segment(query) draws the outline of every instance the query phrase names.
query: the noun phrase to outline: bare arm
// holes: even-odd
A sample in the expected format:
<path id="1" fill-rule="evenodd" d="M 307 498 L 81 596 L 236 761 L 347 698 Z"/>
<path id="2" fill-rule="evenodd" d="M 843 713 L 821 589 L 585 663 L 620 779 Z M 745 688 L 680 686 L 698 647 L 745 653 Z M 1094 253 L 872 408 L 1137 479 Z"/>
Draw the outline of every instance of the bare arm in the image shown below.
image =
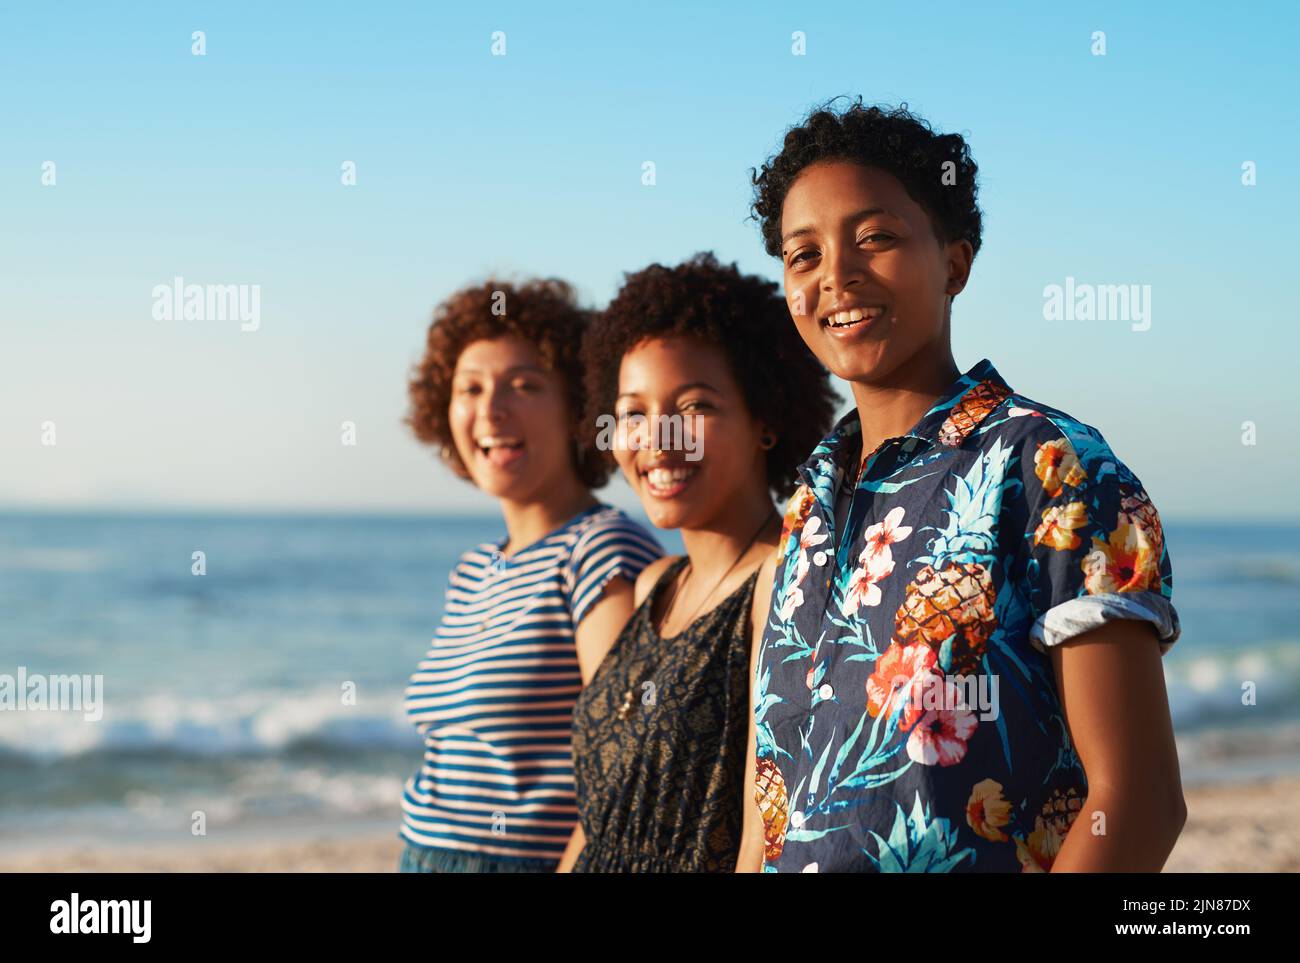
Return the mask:
<path id="1" fill-rule="evenodd" d="M 599 599 L 587 612 L 575 631 L 575 642 L 583 685 L 588 684 L 624 626 L 633 611 L 634 586 L 627 579 L 615 576 L 606 585 Z"/>
<path id="2" fill-rule="evenodd" d="M 586 840 L 581 824 L 579 822 L 575 827 L 565 851 L 555 871 L 557 873 L 570 873 L 579 855 L 585 846 Z"/>
<path id="3" fill-rule="evenodd" d="M 752 708 L 754 683 L 758 667 L 758 656 L 769 612 L 776 557 L 773 551 L 760 568 L 755 588 L 751 613 L 750 705 L 745 769 L 741 801 L 743 816 L 741 843 L 735 872 L 756 873 L 762 871 L 765 840 L 762 820 L 754 796 L 755 761 L 757 752 L 755 719 Z"/>
<path id="4" fill-rule="evenodd" d="M 1152 626 L 1139 620 L 1116 620 L 1049 649 L 1070 734 L 1088 777 L 1088 796 L 1054 862 L 1053 872 L 1157 872 L 1162 868 L 1184 824 L 1186 812 L 1159 648 Z"/>

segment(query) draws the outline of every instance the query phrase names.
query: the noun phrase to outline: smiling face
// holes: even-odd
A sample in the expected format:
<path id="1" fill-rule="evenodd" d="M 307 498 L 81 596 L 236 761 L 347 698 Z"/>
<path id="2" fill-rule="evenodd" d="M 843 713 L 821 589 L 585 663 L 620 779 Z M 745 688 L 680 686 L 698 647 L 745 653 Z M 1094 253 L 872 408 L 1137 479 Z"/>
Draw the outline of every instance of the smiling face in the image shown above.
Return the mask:
<path id="1" fill-rule="evenodd" d="M 969 241 L 939 242 L 925 210 L 908 195 L 900 180 L 885 171 L 846 161 L 825 161 L 806 168 L 792 184 L 784 200 L 781 217 L 784 284 L 788 306 L 804 341 L 834 375 L 858 384 L 884 384 L 912 363 L 948 354 L 948 312 L 950 296 L 960 293 L 968 277 L 973 253 Z"/>
<path id="2" fill-rule="evenodd" d="M 568 407 L 559 376 L 545 368 L 536 346 L 520 338 L 507 337 L 471 342 L 460 352 L 453 377 L 449 421 L 455 448 L 475 485 L 491 496 L 519 502 L 537 501 L 543 493 L 577 479 L 571 456 L 573 448 Z"/>
<path id="3" fill-rule="evenodd" d="M 736 505 L 752 505 L 752 495 L 765 493 L 765 450 L 761 445 L 764 426 L 751 415 L 721 348 L 690 337 L 644 340 L 625 353 L 620 364 L 616 414 L 627 445 L 614 447 L 615 460 L 640 499 L 651 522 L 659 528 L 702 529 L 712 527 Z"/>

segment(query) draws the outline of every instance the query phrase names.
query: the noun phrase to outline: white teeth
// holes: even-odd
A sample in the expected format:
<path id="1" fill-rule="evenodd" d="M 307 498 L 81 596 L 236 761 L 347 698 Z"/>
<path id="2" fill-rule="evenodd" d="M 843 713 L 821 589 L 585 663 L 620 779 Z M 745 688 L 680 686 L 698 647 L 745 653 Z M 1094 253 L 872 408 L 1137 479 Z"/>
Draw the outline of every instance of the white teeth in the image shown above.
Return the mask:
<path id="1" fill-rule="evenodd" d="M 685 468 L 674 469 L 654 468 L 647 471 L 647 480 L 652 487 L 659 488 L 667 488 L 686 480 L 695 473 L 695 469 Z"/>
<path id="2" fill-rule="evenodd" d="M 480 448 L 487 450 L 497 447 L 510 447 L 512 448 L 521 446 L 522 442 L 515 439 L 495 436 L 486 436 L 478 440 L 478 444 Z"/>
<path id="3" fill-rule="evenodd" d="M 884 309 L 879 307 L 872 307 L 864 309 L 853 309 L 846 311 L 835 312 L 825 318 L 825 323 L 834 327 L 840 327 L 856 323 L 865 319 L 874 320 L 883 314 Z"/>

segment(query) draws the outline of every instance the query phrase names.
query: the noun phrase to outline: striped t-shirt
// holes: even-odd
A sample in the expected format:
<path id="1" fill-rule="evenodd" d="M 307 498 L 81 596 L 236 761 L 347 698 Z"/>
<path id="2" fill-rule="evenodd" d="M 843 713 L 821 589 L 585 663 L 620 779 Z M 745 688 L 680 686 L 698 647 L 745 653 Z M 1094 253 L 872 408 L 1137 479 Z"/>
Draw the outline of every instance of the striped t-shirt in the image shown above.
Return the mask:
<path id="1" fill-rule="evenodd" d="M 576 822 L 571 740 L 572 712 L 582 684 L 575 646 L 575 628 L 600 597 L 609 580 L 619 575 L 630 581 L 663 552 L 653 537 L 616 508 L 598 503 L 540 540 L 508 557 L 500 555 L 506 540 L 481 545 L 465 553 L 450 574 L 443 615 L 430 649 L 406 688 L 405 707 L 426 745 L 421 767 L 405 785 L 401 836 L 414 845 L 474 852 L 505 858 L 560 859 Z"/>

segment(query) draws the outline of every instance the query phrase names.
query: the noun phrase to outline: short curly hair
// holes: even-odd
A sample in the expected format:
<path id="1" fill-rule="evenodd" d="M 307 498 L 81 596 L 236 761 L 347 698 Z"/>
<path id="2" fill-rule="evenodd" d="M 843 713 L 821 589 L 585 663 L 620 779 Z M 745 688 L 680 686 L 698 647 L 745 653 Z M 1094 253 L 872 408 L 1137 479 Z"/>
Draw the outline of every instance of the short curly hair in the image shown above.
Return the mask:
<path id="1" fill-rule="evenodd" d="M 797 468 L 829 430 L 837 402 L 826 371 L 800 338 L 775 283 L 754 275 L 743 275 L 735 264 L 721 265 L 711 252 L 703 252 L 672 268 L 657 263 L 626 276 L 620 291 L 587 331 L 583 349 L 586 370 L 588 407 L 585 424 L 594 425 L 600 416 L 614 413 L 620 365 L 624 354 L 649 338 L 692 337 L 717 346 L 726 357 L 750 413 L 768 425 L 776 436 L 775 446 L 766 452 L 767 486 L 779 496 L 788 496 L 797 484 Z"/>
<path id="2" fill-rule="evenodd" d="M 555 278 L 530 280 L 516 284 L 492 279 L 459 290 L 436 308 L 428 331 L 424 355 L 413 369 L 408 384 L 410 408 L 404 421 L 420 441 L 436 446 L 444 463 L 461 478 L 469 480 L 470 476 L 455 446 L 448 421 L 453 376 L 460 353 L 472 342 L 514 336 L 535 345 L 545 366 L 558 375 L 565 389 L 574 446 L 570 457 L 579 480 L 589 488 L 599 488 L 607 482 L 612 468 L 579 425 L 584 408 L 581 342 L 593 313 L 579 305 L 571 285 L 564 281 Z"/>
<path id="3" fill-rule="evenodd" d="M 759 222 L 766 252 L 775 258 L 781 255 L 781 215 L 783 203 L 794 181 L 806 168 L 821 161 L 844 160 L 886 171 L 898 179 L 912 199 L 928 213 L 935 235 L 944 243 L 963 239 L 969 241 L 976 255 L 981 247 L 982 215 L 977 203 L 977 168 L 965 139 L 957 134 L 935 134 L 928 122 L 909 111 L 905 103 L 897 107 L 865 106 L 859 96 L 842 109 L 835 108 L 838 97 L 815 109 L 806 119 L 786 132 L 780 151 L 751 173 L 754 190 L 752 216 Z"/>

